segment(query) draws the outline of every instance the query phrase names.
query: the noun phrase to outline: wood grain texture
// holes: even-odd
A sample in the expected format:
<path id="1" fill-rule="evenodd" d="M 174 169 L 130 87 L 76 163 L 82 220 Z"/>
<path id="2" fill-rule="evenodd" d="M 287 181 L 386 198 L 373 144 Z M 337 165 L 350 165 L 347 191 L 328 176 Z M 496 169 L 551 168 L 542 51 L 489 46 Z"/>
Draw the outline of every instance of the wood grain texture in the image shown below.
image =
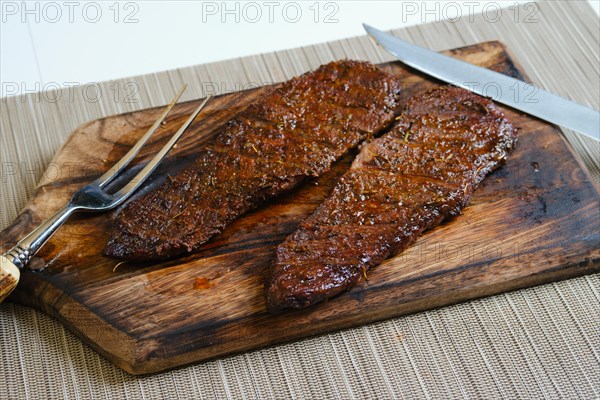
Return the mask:
<path id="1" fill-rule="evenodd" d="M 463 215 L 429 232 L 404 253 L 387 261 L 368 275 L 370 280 L 344 295 L 310 309 L 273 316 L 266 311 L 263 294 L 263 281 L 276 245 L 313 211 L 352 160 L 353 154 L 338 163 L 331 172 L 237 220 L 194 255 L 166 262 L 140 265 L 117 262 L 100 256 L 114 213 L 73 217 L 52 239 L 31 263 L 35 271 L 23 272 L 19 286 L 9 299 L 41 309 L 64 323 L 81 338 L 120 367 L 131 373 L 148 373 L 235 352 L 247 350 L 535 284 L 599 271 L 599 193 L 555 127 L 505 108 L 510 119 L 520 130 L 519 141 L 507 164 L 484 181 Z M 4 252 L 22 235 L 61 206 L 80 185 L 92 180 L 121 157 L 161 112 L 158 108 L 92 121 L 75 131 L 56 155 L 28 206 L 12 225 L 1 232 Z M 234 113 L 251 103 L 265 89 L 223 95 L 208 104 L 203 119 L 192 126 L 145 190 L 149 190 L 190 161 L 197 145 L 211 138 Z M 516 76 L 521 73 L 501 44 L 490 42 L 453 51 L 454 56 Z M 155 140 L 140 153 L 137 166 L 143 164 L 179 126 L 199 101 L 179 104 Z M 381 66 L 403 76 L 406 99 L 437 84 L 412 71 L 394 63 Z"/>

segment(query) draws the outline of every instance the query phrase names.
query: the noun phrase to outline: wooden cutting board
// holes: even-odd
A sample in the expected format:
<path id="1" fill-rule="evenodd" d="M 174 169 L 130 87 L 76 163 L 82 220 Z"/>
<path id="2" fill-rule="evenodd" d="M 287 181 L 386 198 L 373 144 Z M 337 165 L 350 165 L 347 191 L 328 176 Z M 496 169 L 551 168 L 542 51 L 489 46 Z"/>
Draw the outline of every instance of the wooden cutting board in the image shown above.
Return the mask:
<path id="1" fill-rule="evenodd" d="M 505 166 L 486 178 L 464 214 L 423 235 L 411 248 L 369 272 L 368 280 L 344 295 L 312 308 L 273 316 L 266 311 L 262 285 L 276 246 L 319 204 L 356 153 L 349 155 L 326 174 L 242 217 L 204 246 L 200 253 L 167 262 L 143 264 L 122 263 L 100 256 L 115 212 L 74 216 L 31 262 L 36 271 L 25 271 L 18 287 L 9 300 L 41 309 L 66 325 L 75 334 L 122 369 L 135 374 L 150 373 L 193 362 L 380 320 L 527 286 L 578 276 L 600 270 L 600 194 L 557 128 L 506 108 L 509 117 L 520 130 L 518 146 Z M 24 234 L 63 205 L 77 188 L 96 178 L 126 152 L 158 116 L 162 109 L 149 109 L 93 121 L 76 130 L 52 160 L 40 184 L 22 214 L 0 234 L 4 252 Z M 211 102 L 144 190 L 153 188 L 192 159 L 195 148 L 215 135 L 230 117 L 256 99 L 266 88 L 219 96 Z M 459 58 L 520 78 L 524 76 L 500 42 L 489 42 L 447 52 Z M 161 146 L 200 101 L 179 104 L 154 141 L 143 149 L 133 173 Z M 438 84 L 395 62 L 381 67 L 404 77 L 404 99 Z M 535 100 L 535 93 L 518 93 L 522 101 Z"/>

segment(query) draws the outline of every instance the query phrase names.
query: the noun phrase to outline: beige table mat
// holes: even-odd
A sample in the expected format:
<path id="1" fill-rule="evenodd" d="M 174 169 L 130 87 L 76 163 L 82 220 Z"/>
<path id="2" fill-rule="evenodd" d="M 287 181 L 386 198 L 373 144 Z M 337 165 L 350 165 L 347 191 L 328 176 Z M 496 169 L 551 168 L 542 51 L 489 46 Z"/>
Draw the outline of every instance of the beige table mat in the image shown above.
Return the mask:
<path id="1" fill-rule="evenodd" d="M 592 275 L 434 310 L 145 377 L 133 377 L 116 368 L 50 318 L 32 309 L 5 303 L 0 306 L 0 399 L 43 398 L 113 399 L 268 398 L 443 398 L 599 398 L 600 390 L 600 275 Z M 1 223 L 4 227 L 19 213 L 58 147 L 75 127 L 94 118 L 165 104 L 184 81 L 190 85 L 184 99 L 197 98 L 216 88 L 218 92 L 286 79 L 334 59 L 348 57 L 380 62 L 390 60 L 364 37 L 181 69 L 99 84 L 102 94 L 98 100 L 91 87 L 86 98 L 80 88 L 61 92 L 62 98 L 54 102 L 55 92 L 1 100 Z M 598 109 L 600 105 L 599 61 L 600 29 L 597 15 L 586 2 L 540 2 L 537 22 L 525 23 L 523 11 L 519 20 L 507 14 L 494 24 L 481 18 L 425 25 L 395 31 L 396 35 L 437 50 L 500 38 L 510 48 L 534 82 L 547 89 Z M 568 131 L 566 135 L 598 183 L 600 179 L 600 145 Z M 125 100 L 128 82 L 140 88 L 132 103 Z"/>

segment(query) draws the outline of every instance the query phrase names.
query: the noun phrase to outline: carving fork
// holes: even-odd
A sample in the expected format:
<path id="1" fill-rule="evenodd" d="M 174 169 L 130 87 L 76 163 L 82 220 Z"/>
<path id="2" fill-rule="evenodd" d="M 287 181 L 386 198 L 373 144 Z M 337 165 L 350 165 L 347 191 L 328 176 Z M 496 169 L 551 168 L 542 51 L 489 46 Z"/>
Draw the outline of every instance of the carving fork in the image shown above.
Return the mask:
<path id="1" fill-rule="evenodd" d="M 20 270 L 26 268 L 31 259 L 61 225 L 76 211 L 105 211 L 115 208 L 126 200 L 145 180 L 153 171 L 197 116 L 209 100 L 210 96 L 205 99 L 180 128 L 144 168 L 131 180 L 120 189 L 111 195 L 102 189 L 117 176 L 135 157 L 141 148 L 161 125 L 184 91 L 187 86 L 183 86 L 176 96 L 164 111 L 160 117 L 128 152 L 125 156 L 100 177 L 90 184 L 77 191 L 65 206 L 23 238 L 12 248 L 0 257 L 0 303 L 14 290 L 18 283 L 20 276 Z"/>

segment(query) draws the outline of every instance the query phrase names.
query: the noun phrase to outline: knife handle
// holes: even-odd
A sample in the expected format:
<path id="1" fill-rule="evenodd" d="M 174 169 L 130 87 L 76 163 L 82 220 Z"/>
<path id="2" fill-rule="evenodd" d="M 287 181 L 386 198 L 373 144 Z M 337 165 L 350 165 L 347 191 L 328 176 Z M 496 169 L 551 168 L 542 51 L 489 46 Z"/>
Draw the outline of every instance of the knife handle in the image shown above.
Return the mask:
<path id="1" fill-rule="evenodd" d="M 0 303 L 15 289 L 19 281 L 20 276 L 20 272 L 18 267 L 8 258 L 4 256 L 0 256 Z"/>

